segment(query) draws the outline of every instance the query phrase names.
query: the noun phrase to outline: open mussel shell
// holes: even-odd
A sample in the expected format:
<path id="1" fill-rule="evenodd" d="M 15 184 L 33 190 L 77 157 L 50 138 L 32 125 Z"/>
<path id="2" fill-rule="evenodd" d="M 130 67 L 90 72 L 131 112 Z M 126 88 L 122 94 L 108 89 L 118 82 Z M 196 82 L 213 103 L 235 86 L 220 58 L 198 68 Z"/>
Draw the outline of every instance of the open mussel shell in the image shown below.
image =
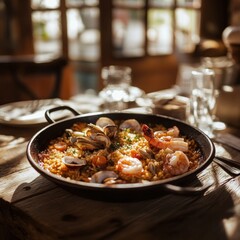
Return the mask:
<path id="1" fill-rule="evenodd" d="M 107 117 L 101 117 L 96 121 L 96 125 L 100 127 L 107 136 L 111 138 L 115 136 L 117 132 L 118 127 L 116 125 L 113 120 Z"/>
<path id="2" fill-rule="evenodd" d="M 97 172 L 94 174 L 93 175 L 90 182 L 93 183 L 103 183 L 104 181 L 104 180 L 108 179 L 112 178 L 110 179 L 114 179 L 118 178 L 118 175 L 113 171 L 109 171 L 103 170 L 105 171 L 101 171 Z"/>
<path id="3" fill-rule="evenodd" d="M 101 117 L 96 121 L 96 125 L 102 128 L 106 127 L 107 126 L 114 126 L 115 124 L 113 120 L 107 117 Z"/>
<path id="4" fill-rule="evenodd" d="M 126 120 L 120 124 L 119 129 L 123 130 L 126 129 L 130 129 L 136 132 L 141 132 L 141 127 L 139 123 L 136 119 L 128 119 Z"/>
<path id="5" fill-rule="evenodd" d="M 68 156 L 64 156 L 62 159 L 63 163 L 68 166 L 72 166 L 77 167 L 86 165 L 86 160 L 77 158 L 76 157 Z"/>

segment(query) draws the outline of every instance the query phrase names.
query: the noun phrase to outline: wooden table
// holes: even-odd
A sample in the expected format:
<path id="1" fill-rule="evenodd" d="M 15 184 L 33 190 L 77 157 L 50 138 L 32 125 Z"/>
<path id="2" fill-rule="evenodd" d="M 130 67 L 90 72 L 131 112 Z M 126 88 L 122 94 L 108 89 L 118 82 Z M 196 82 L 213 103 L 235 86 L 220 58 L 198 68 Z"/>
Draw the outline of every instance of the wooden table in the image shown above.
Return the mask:
<path id="1" fill-rule="evenodd" d="M 25 155 L 27 141 L 42 127 L 31 128 L 9 127 L 0 125 L 1 146 L 0 151 L 0 177 L 1 181 L 0 190 L 0 239 L 42 239 L 46 240 L 51 239 L 123 239 L 163 239 L 172 240 L 186 239 L 240 240 L 240 177 L 229 174 L 215 163 L 211 163 L 205 170 L 198 175 L 198 180 L 204 184 L 212 180 L 214 184 L 202 195 L 181 195 L 165 192 L 157 197 L 143 200 L 119 202 L 98 200 L 75 194 L 54 184 L 37 173 L 30 165 Z M 216 144 L 218 154 L 229 156 L 240 161 L 240 153 L 228 147 Z M 231 133 L 240 133 L 232 129 Z M 15 139 L 15 143 L 11 140 L 11 136 Z M 4 146 L 4 141 L 9 143 Z M 189 186 L 194 183 L 189 182 Z"/>

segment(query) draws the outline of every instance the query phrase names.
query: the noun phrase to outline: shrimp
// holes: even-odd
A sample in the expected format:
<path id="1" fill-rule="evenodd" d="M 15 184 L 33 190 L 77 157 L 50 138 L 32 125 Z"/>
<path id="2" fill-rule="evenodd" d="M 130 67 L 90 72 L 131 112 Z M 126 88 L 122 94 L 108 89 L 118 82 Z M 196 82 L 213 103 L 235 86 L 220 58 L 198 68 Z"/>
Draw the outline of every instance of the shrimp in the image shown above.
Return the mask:
<path id="1" fill-rule="evenodd" d="M 138 159 L 133 157 L 125 156 L 119 160 L 118 161 L 116 167 L 117 170 L 122 173 L 126 175 L 136 176 L 141 174 L 143 170 L 142 162 Z"/>
<path id="2" fill-rule="evenodd" d="M 190 163 L 188 157 L 181 151 L 175 151 L 177 152 L 167 154 L 166 159 L 163 165 L 163 171 L 166 173 L 168 173 L 173 176 L 179 175 L 184 173 L 188 171 Z"/>
<path id="3" fill-rule="evenodd" d="M 185 142 L 183 138 L 174 137 L 172 137 L 177 135 L 180 133 L 176 133 L 180 130 L 177 131 L 178 128 L 176 127 L 169 130 L 167 131 L 171 131 L 172 136 L 164 135 L 160 136 L 160 137 L 154 134 L 153 130 L 150 128 L 145 124 L 143 124 L 142 127 L 143 134 L 146 140 L 153 146 L 157 148 L 164 149 L 168 148 L 174 151 L 178 151 L 177 150 L 185 152 L 188 151 L 188 144 L 189 143 Z"/>
<path id="4" fill-rule="evenodd" d="M 168 129 L 167 134 L 167 135 L 175 137 L 178 137 L 180 132 L 178 128 L 176 126 L 172 126 L 174 127 Z"/>
<path id="5" fill-rule="evenodd" d="M 159 138 L 162 137 L 166 136 L 171 137 L 178 137 L 180 132 L 178 128 L 176 126 L 172 126 L 174 127 L 170 128 L 166 131 L 158 131 L 154 132 L 154 136 Z"/>

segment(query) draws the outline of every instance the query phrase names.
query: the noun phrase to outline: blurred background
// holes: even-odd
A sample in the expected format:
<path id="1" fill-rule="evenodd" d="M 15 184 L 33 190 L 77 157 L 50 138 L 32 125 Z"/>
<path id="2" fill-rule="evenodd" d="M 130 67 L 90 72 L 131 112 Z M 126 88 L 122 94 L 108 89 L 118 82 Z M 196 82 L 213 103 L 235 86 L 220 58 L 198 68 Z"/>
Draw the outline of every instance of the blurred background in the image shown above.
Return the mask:
<path id="1" fill-rule="evenodd" d="M 103 66 L 112 65 L 126 65 L 132 67 L 132 84 L 142 89 L 147 93 L 170 88 L 176 84 L 181 84 L 183 71 L 201 62 L 203 58 L 209 57 L 216 58 L 227 56 L 227 50 L 222 41 L 222 32 L 228 25 L 240 25 L 240 0 L 108 0 L 0 0 L 0 104 L 15 101 L 37 98 L 48 98 L 52 96 L 57 96 L 63 99 L 68 99 L 77 94 L 88 92 L 97 93 L 102 89 L 103 85 L 100 72 Z M 231 82 L 239 83 L 239 71 L 233 70 Z M 55 78 L 56 74 L 61 79 L 60 84 L 53 95 Z M 48 74 L 43 74 L 45 67 L 49 69 Z M 39 66 L 38 71 L 30 71 Z M 56 73 L 56 68 L 62 71 Z"/>

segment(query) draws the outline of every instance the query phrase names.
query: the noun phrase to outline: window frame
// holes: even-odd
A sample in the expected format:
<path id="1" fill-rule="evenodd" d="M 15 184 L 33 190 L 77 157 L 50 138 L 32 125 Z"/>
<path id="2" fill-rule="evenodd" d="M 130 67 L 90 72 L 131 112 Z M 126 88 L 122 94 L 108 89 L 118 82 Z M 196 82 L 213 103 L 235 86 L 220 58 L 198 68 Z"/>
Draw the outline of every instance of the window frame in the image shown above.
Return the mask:
<path id="1" fill-rule="evenodd" d="M 99 4 L 94 5 L 80 4 L 82 5 L 72 6 L 67 6 L 67 4 L 66 0 L 60 0 L 60 2 L 59 7 L 51 8 L 41 8 L 43 7 L 35 8 L 31 8 L 31 15 L 32 17 L 32 13 L 37 12 L 55 11 L 59 11 L 60 15 L 60 23 L 61 35 L 60 39 L 62 48 L 62 50 L 60 54 L 66 58 L 71 60 L 74 61 L 84 61 L 82 62 L 86 61 L 82 59 L 73 60 L 75 59 L 70 59 L 69 54 L 69 41 L 68 36 L 67 17 L 67 11 L 70 9 L 76 9 L 80 10 L 88 8 L 98 8 L 99 10 Z M 33 40 L 34 42 L 34 38 L 33 36 Z"/>
<path id="2" fill-rule="evenodd" d="M 175 35 L 176 25 L 176 10 L 179 8 L 194 10 L 200 12 L 201 16 L 201 6 L 195 6 L 191 4 L 187 4 L 179 5 L 177 4 L 177 0 L 173 0 L 173 5 L 161 5 L 151 4 L 151 0 L 143 0 L 143 6 L 136 6 L 125 4 L 114 3 L 113 0 L 99 0 L 99 4 L 93 6 L 84 4 L 76 6 L 67 6 L 66 0 L 60 0 L 59 7 L 53 8 L 41 8 L 43 7 L 35 8 L 31 8 L 31 14 L 38 11 L 42 12 L 49 11 L 59 11 L 60 15 L 60 19 L 61 39 L 60 37 L 62 51 L 61 53 L 64 57 L 69 58 L 69 42 L 67 32 L 67 9 L 77 9 L 81 10 L 85 8 L 92 8 L 90 7 L 98 8 L 100 13 L 103 17 L 106 15 L 101 13 L 101 5 L 106 1 L 111 1 L 111 22 L 113 18 L 113 13 L 114 9 L 140 10 L 142 10 L 144 17 L 143 21 L 144 27 L 144 41 L 143 52 L 144 50 L 143 56 L 149 56 L 153 57 L 156 56 L 149 53 L 148 46 L 149 40 L 147 36 L 147 32 L 149 24 L 148 23 L 148 14 L 150 9 L 163 10 L 168 10 L 172 11 L 172 30 L 173 28 L 172 35 L 172 52 L 164 54 L 165 53 L 160 53 L 156 54 L 157 56 L 161 55 L 165 55 L 174 54 L 176 51 L 176 39 Z M 111 41 L 111 50 L 113 53 L 113 37 L 112 32 L 110 37 Z M 122 56 L 119 58 L 134 58 L 137 56 Z M 100 31 L 103 29 L 99 29 L 101 34 L 105 31 Z M 81 61 L 81 59 L 77 59 L 77 61 Z M 102 17 L 98 19 L 101 21 Z M 200 28 L 199 30 L 199 36 L 200 34 Z M 101 38 L 104 39 L 104 37 Z"/>
<path id="3" fill-rule="evenodd" d="M 199 12 L 200 17 L 201 19 L 202 4 L 203 0 L 199 0 L 200 4 L 201 5 L 187 4 L 178 5 L 177 2 L 179 0 L 173 0 L 173 4 L 171 5 L 152 5 L 150 4 L 150 0 L 145 0 L 143 5 L 141 6 L 133 6 L 125 4 L 121 5 L 122 4 L 113 4 L 113 0 L 109 0 L 112 2 L 111 6 L 111 11 L 112 11 L 117 8 L 122 9 L 139 10 L 143 10 L 144 12 L 144 29 L 145 33 L 144 48 L 144 56 L 141 57 L 150 56 L 148 57 L 161 56 L 175 54 L 177 50 L 176 41 L 175 31 L 176 29 L 176 11 L 178 8 L 185 9 L 193 10 Z M 172 33 L 172 52 L 168 54 L 169 53 L 165 54 L 162 53 L 154 55 L 149 54 L 148 47 L 148 41 L 147 32 L 149 24 L 148 23 L 148 14 L 150 9 L 164 10 L 168 10 L 172 11 L 172 26 L 171 26 L 173 30 Z M 200 39 L 200 37 L 201 21 L 200 19 L 198 33 Z M 127 56 L 128 57 L 120 57 L 123 58 L 135 58 L 136 56 L 131 57 Z M 113 14 L 111 20 L 112 23 L 113 18 Z M 113 35 L 114 34 L 111 34 L 111 40 Z M 113 44 L 111 44 L 112 48 L 113 50 Z M 116 58 L 118 57 L 113 56 Z"/>

